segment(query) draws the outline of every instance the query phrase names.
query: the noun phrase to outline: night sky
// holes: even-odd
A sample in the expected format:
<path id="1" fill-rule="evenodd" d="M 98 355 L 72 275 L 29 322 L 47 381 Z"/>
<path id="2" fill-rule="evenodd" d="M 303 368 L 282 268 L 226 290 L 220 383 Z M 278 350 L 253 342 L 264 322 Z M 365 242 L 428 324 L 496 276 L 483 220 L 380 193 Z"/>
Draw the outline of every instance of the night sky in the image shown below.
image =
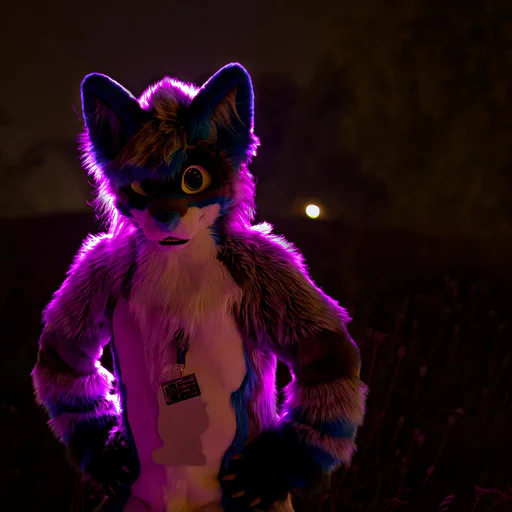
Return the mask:
<path id="1" fill-rule="evenodd" d="M 28 145 L 35 141 L 73 138 L 82 127 L 73 107 L 80 113 L 79 84 L 85 74 L 95 71 L 110 75 L 138 95 L 148 83 L 165 75 L 173 76 L 186 81 L 194 81 L 211 73 L 228 62 L 238 60 L 253 73 L 283 71 L 289 73 L 299 82 L 308 83 L 317 62 L 328 47 L 330 24 L 337 9 L 326 5 L 321 10 L 315 2 L 274 1 L 254 1 L 249 12 L 238 2 L 231 0 L 220 2 L 192 2 L 152 1 L 146 2 L 118 1 L 100 2 L 96 0 L 80 3 L 58 0 L 50 2 L 7 2 L 0 13 L 4 21 L 0 37 L 3 75 L 0 86 L 2 118 L 10 121 L 9 129 L 2 132 L 2 151 L 11 159 L 18 159 Z"/>
<path id="2" fill-rule="evenodd" d="M 384 3 L 375 0 L 330 2 L 259 1 L 248 4 L 230 0 L 221 2 L 92 2 L 73 4 L 59 0 L 46 5 L 36 2 L 9 2 L 0 13 L 4 22 L 0 36 L 3 75 L 0 85 L 0 175 L 6 188 L 16 191 L 0 203 L 0 218 L 84 209 L 91 192 L 87 176 L 78 164 L 75 140 L 81 129 L 79 87 L 84 74 L 97 71 L 111 76 L 138 96 L 148 84 L 167 75 L 200 84 L 229 61 L 240 61 L 254 77 L 256 100 L 256 130 L 263 144 L 252 169 L 259 179 L 258 202 L 261 210 L 280 217 L 303 212 L 306 201 L 321 202 L 326 219 L 349 221 L 352 225 L 375 224 L 445 236 L 511 238 L 512 212 L 509 199 L 512 193 L 512 106 L 510 99 L 512 68 L 512 15 L 503 0 L 433 3 L 429 1 Z"/>
<path id="3" fill-rule="evenodd" d="M 96 0 L 81 3 L 58 1 L 48 2 L 7 2 L 0 13 L 4 21 L 0 36 L 3 76 L 0 85 L 1 174 L 8 187 L 18 191 L 18 197 L 5 200 L 0 208 L 0 218 L 83 209 L 89 193 L 86 175 L 78 169 L 73 141 L 83 125 L 73 109 L 80 113 L 79 85 L 84 75 L 90 72 L 100 72 L 110 75 L 138 95 L 149 83 L 166 75 L 200 83 L 220 67 L 231 61 L 240 61 L 251 73 L 284 72 L 301 85 L 308 84 L 317 63 L 328 47 L 336 9 L 326 4 L 320 10 L 317 3 L 285 1 L 255 1 L 249 10 L 233 0 L 219 2 L 125 1 L 100 2 Z M 41 161 L 34 169 L 34 159 Z"/>

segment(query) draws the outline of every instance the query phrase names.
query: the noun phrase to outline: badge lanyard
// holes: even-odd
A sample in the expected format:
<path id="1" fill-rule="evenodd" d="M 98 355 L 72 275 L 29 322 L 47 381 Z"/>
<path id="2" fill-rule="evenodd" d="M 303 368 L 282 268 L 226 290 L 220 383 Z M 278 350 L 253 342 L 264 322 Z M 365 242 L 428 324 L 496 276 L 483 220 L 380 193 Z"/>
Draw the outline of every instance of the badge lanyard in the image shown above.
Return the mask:
<path id="1" fill-rule="evenodd" d="M 176 351 L 176 356 L 177 368 L 179 369 L 180 373 L 180 378 L 183 378 L 183 374 L 186 366 L 185 364 L 186 358 L 186 354 L 188 351 L 188 347 L 184 348 L 180 342 L 178 339 Z"/>
<path id="2" fill-rule="evenodd" d="M 167 406 L 172 405 L 201 395 L 200 389 L 195 373 L 184 376 L 186 356 L 188 349 L 188 342 L 184 343 L 183 331 L 181 330 L 176 338 L 176 365 L 180 372 L 180 377 L 169 381 L 162 384 L 162 388 Z"/>

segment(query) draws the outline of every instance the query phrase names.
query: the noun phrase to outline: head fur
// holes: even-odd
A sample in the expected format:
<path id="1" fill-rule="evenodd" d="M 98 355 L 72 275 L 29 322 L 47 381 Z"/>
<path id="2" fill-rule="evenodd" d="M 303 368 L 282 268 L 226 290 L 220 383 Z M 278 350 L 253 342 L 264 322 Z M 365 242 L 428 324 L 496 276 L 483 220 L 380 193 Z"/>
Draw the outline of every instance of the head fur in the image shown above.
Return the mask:
<path id="1" fill-rule="evenodd" d="M 250 76 L 240 64 L 232 63 L 219 70 L 200 88 L 167 77 L 151 86 L 137 99 L 121 85 L 105 75 L 94 73 L 86 76 L 81 84 L 82 106 L 86 130 L 81 136 L 83 163 L 96 180 L 97 190 L 96 206 L 113 232 L 124 229 L 140 229 L 150 241 L 158 243 L 167 238 L 167 246 L 177 246 L 190 239 L 201 229 L 211 229 L 217 235 L 230 225 L 249 226 L 254 216 L 254 180 L 247 168 L 259 142 L 254 133 L 254 96 Z"/>

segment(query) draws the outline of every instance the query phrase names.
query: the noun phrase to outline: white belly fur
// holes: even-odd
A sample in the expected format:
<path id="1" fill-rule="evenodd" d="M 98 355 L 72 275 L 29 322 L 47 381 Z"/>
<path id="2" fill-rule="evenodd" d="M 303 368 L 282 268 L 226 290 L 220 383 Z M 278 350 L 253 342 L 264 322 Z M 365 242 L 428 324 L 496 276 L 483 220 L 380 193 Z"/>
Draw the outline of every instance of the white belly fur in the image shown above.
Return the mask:
<path id="1" fill-rule="evenodd" d="M 236 428 L 236 418 L 231 403 L 231 394 L 241 386 L 246 371 L 242 340 L 233 316 L 214 307 L 203 312 L 192 337 L 186 359 L 186 374 L 195 373 L 201 390 L 201 396 L 170 406 L 165 405 L 161 387 L 150 381 L 144 350 L 145 339 L 136 317 L 130 310 L 128 302 L 123 300 L 115 307 L 113 327 L 115 347 L 121 370 L 121 379 L 126 389 L 126 403 L 128 418 L 138 453 L 141 469 L 139 480 L 133 485 L 130 501 L 124 509 L 133 511 L 176 512 L 201 510 L 208 504 L 219 503 L 221 494 L 217 478 L 224 454 L 234 439 Z M 166 364 L 161 365 L 160 383 L 179 376 L 175 368 L 175 347 L 170 346 Z M 224 300 L 220 307 L 226 307 Z"/>

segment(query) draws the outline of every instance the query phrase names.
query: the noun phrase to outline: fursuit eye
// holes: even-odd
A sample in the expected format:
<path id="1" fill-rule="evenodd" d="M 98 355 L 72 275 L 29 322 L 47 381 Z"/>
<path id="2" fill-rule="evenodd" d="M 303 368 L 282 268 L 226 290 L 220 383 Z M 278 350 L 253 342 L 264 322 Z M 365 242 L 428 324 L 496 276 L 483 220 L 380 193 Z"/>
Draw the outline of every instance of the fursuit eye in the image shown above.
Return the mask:
<path id="1" fill-rule="evenodd" d="M 182 190 L 187 194 L 196 194 L 204 190 L 210 185 L 211 181 L 211 176 L 205 169 L 200 166 L 189 166 L 185 171 L 183 175 L 182 182 Z"/>
<path id="2" fill-rule="evenodd" d="M 157 188 L 156 184 L 145 180 L 142 184 L 138 181 L 134 181 L 129 185 L 133 191 L 139 195 L 146 196 L 152 195 L 156 192 L 156 188 Z"/>

